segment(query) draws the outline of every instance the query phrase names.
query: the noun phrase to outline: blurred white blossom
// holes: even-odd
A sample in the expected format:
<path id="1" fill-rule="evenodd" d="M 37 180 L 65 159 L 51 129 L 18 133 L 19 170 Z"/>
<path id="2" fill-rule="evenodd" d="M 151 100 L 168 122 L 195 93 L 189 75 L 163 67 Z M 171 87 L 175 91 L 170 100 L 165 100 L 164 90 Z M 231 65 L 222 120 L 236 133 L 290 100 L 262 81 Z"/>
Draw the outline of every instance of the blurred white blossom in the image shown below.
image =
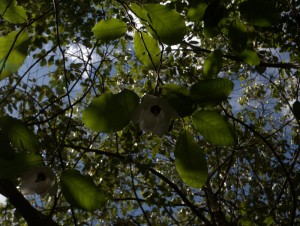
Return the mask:
<path id="1" fill-rule="evenodd" d="M 21 175 L 21 183 L 20 187 L 22 194 L 26 195 L 35 194 L 35 193 L 39 195 L 44 196 L 47 194 L 51 195 L 55 195 L 58 189 L 57 184 L 56 177 L 52 169 L 48 167 L 44 166 L 40 166 L 32 168 L 31 169 L 25 172 Z"/>
<path id="2" fill-rule="evenodd" d="M 169 104 L 164 98 L 150 95 L 146 94 L 142 99 L 141 103 L 137 109 L 133 117 L 133 122 L 139 123 L 141 130 L 146 131 L 150 131 L 155 134 L 160 136 L 168 132 L 172 119 L 179 117 L 177 113 Z"/>

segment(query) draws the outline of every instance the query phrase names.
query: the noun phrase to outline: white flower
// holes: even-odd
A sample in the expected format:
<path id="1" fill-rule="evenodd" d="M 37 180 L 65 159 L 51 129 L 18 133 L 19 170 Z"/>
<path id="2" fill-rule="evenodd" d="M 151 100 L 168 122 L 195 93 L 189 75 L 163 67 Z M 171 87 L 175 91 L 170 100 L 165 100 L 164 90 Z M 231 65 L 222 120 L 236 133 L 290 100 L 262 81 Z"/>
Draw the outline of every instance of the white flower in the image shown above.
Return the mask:
<path id="1" fill-rule="evenodd" d="M 139 123 L 141 130 L 146 131 L 151 131 L 155 134 L 160 136 L 168 132 L 172 119 L 179 117 L 177 113 L 169 104 L 164 98 L 150 95 L 146 94 L 142 99 L 141 103 L 137 109 L 133 117 L 133 122 Z"/>
<path id="2" fill-rule="evenodd" d="M 21 183 L 20 188 L 22 193 L 25 195 L 35 194 L 35 193 L 39 195 L 44 196 L 48 193 L 50 194 L 48 195 L 55 195 L 57 191 L 57 184 L 56 177 L 54 173 L 51 168 L 44 166 L 40 166 L 32 168 L 21 175 Z"/>

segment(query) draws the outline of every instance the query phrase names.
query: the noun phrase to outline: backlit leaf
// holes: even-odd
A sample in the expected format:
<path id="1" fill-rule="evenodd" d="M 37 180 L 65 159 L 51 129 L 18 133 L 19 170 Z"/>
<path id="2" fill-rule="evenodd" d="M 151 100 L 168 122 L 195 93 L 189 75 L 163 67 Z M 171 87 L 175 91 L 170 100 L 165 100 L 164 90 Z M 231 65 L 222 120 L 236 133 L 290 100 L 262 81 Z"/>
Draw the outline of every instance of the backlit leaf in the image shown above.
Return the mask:
<path id="1" fill-rule="evenodd" d="M 195 128 L 199 130 L 202 134 L 204 140 L 210 142 L 211 144 L 218 145 L 225 145 L 223 146 L 231 145 L 235 145 L 237 140 L 235 132 L 231 124 L 227 122 L 225 118 L 216 112 L 212 111 L 201 111 L 203 110 L 195 112 L 192 116 L 192 122 Z"/>
<path id="2" fill-rule="evenodd" d="M 215 0 L 211 2 L 206 9 L 203 17 L 204 23 L 204 36 L 207 38 L 211 38 L 219 34 L 221 30 L 222 26 L 222 22 L 223 23 L 225 19 L 226 9 L 224 5 L 218 0 Z"/>
<path id="3" fill-rule="evenodd" d="M 183 117 L 191 115 L 195 109 L 195 106 L 193 101 L 191 97 L 190 96 L 190 92 L 187 88 L 182 86 L 178 86 L 177 84 L 167 84 L 162 87 L 162 95 L 167 99 L 169 104 L 174 108 L 181 118 L 182 117 Z"/>
<path id="4" fill-rule="evenodd" d="M 134 37 L 134 49 L 138 58 L 145 66 L 149 68 L 158 69 L 160 63 L 161 53 L 157 40 L 153 38 L 148 34 L 143 32 L 139 33 L 140 32 L 135 32 Z"/>
<path id="5" fill-rule="evenodd" d="M 119 130 L 126 126 L 131 120 L 133 112 L 139 103 L 139 97 L 132 91 L 126 89 L 121 92 L 117 94 L 113 94 L 110 92 L 106 92 L 100 96 L 95 98 L 90 104 L 84 111 L 83 114 L 82 119 L 86 126 L 91 129 L 100 132 L 114 132 Z"/>
<path id="6" fill-rule="evenodd" d="M 223 62 L 222 53 L 222 51 L 218 49 L 210 53 L 204 62 L 203 75 L 206 78 L 216 78 L 218 74 L 221 70 Z"/>
<path id="7" fill-rule="evenodd" d="M 256 66 L 260 64 L 260 60 L 258 55 L 256 51 L 252 49 L 247 48 L 239 54 L 239 56 L 243 61 L 244 62 L 251 66 Z"/>
<path id="8" fill-rule="evenodd" d="M 228 30 L 228 35 L 229 43 L 233 50 L 240 52 L 244 50 L 246 46 L 248 38 L 245 27 L 240 21 L 236 20 L 235 20 L 231 22 L 231 23 Z"/>
<path id="9" fill-rule="evenodd" d="M 19 6 L 17 6 L 17 1 L 15 0 L 1 0 L 0 3 L 0 15 L 5 19 L 11 23 L 18 24 L 26 22 L 27 18 L 26 11 L 23 7 Z"/>
<path id="10" fill-rule="evenodd" d="M 190 20 L 194 22 L 198 22 L 202 20 L 206 9 L 207 7 L 207 3 L 205 2 L 200 2 L 199 4 L 193 7 L 189 8 L 188 13 L 187 15 Z"/>
<path id="11" fill-rule="evenodd" d="M 181 179 L 188 185 L 195 188 L 201 188 L 205 183 L 208 176 L 207 162 L 206 161 L 205 155 L 198 144 L 193 140 L 193 136 L 186 130 L 181 132 L 176 143 L 174 154 L 175 154 L 175 165 Z"/>
<path id="12" fill-rule="evenodd" d="M 149 26 L 147 26 L 148 31 L 150 32 L 153 37 L 157 38 L 164 43 L 170 45 L 178 44 L 183 40 L 186 30 L 185 22 L 183 17 L 177 12 L 171 9 L 164 5 L 154 4 L 147 4 L 142 7 L 136 4 L 131 4 L 131 8 L 136 14 L 138 16 L 142 19 L 142 23 L 148 22 Z"/>
<path id="13" fill-rule="evenodd" d="M 106 20 L 102 20 L 95 25 L 92 29 L 96 38 L 102 41 L 107 42 L 117 39 L 121 37 L 125 34 L 127 30 L 127 26 L 126 23 L 119 19 L 113 18 Z"/>
<path id="14" fill-rule="evenodd" d="M 25 149 L 26 151 L 33 152 L 37 151 L 38 147 L 38 142 L 36 137 L 34 133 L 25 126 L 23 122 L 19 120 L 9 116 L 2 116 L 4 117 L 0 117 L 0 127 L 1 131 L 5 134 L 13 145 L 21 149 Z"/>
<path id="15" fill-rule="evenodd" d="M 62 172 L 60 180 L 61 189 L 62 193 L 67 201 L 72 205 L 77 208 L 89 211 L 93 211 L 98 209 L 104 206 L 106 202 L 106 198 L 104 194 L 97 187 L 90 176 L 81 175 L 79 171 L 75 170 L 66 170 Z"/>
<path id="16" fill-rule="evenodd" d="M 219 78 L 215 79 L 211 79 L 201 80 L 193 85 L 190 89 L 190 94 L 194 101 L 201 105 L 205 105 L 214 106 L 219 104 L 223 101 L 227 99 L 231 92 L 232 92 L 234 85 L 232 81 L 224 78 Z"/>
<path id="17" fill-rule="evenodd" d="M 43 161 L 41 156 L 33 152 L 29 153 L 21 152 L 17 152 L 19 153 L 15 153 L 14 157 L 11 159 L 0 158 L 0 179 L 14 179 L 22 174 L 23 172 L 28 170 L 33 167 L 42 165 Z"/>
<path id="18" fill-rule="evenodd" d="M 0 37 L 0 80 L 5 78 L 9 76 L 13 73 L 18 71 L 18 70 L 22 65 L 27 55 L 28 45 L 28 34 L 26 30 L 22 30 L 24 31 L 14 31 L 10 33 L 6 36 L 4 37 Z"/>
<path id="19" fill-rule="evenodd" d="M 130 6 L 131 10 L 141 19 L 142 19 L 141 21 L 142 23 L 147 21 L 148 19 L 147 11 L 144 7 L 140 5 L 135 3 L 131 3 Z"/>

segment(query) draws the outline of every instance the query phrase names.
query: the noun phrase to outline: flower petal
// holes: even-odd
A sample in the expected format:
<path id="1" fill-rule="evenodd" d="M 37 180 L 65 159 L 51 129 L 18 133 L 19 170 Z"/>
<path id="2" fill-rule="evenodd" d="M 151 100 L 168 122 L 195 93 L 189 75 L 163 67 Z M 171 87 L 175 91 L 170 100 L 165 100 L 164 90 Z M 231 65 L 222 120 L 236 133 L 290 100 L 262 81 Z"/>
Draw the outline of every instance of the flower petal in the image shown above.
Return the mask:
<path id="1" fill-rule="evenodd" d="M 161 136 L 169 130 L 169 126 L 172 119 L 178 117 L 178 114 L 164 98 L 150 95 L 146 94 L 142 99 L 141 103 L 138 108 L 133 117 L 133 121 L 139 123 L 141 130 L 146 131 L 150 131 L 157 135 Z"/>
<path id="2" fill-rule="evenodd" d="M 51 192 L 51 194 L 56 194 L 57 186 L 56 178 L 54 173 L 51 168 L 44 166 L 40 166 L 32 168 L 21 175 L 21 183 L 20 187 L 21 191 L 24 195 L 28 195 L 36 193 L 42 196 L 46 195 L 46 194 Z"/>

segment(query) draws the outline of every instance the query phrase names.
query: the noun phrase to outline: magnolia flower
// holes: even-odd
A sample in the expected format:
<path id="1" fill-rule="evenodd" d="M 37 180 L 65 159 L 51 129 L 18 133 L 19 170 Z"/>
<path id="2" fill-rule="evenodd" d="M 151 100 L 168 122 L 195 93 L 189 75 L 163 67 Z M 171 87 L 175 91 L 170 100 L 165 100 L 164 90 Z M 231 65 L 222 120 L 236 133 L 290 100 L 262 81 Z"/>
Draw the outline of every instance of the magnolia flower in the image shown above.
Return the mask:
<path id="1" fill-rule="evenodd" d="M 142 99 L 141 103 L 137 109 L 133 117 L 133 122 L 139 123 L 141 130 L 146 131 L 151 131 L 155 134 L 160 136 L 167 132 L 170 126 L 171 120 L 178 116 L 177 112 L 174 110 L 164 98 L 150 95 L 146 94 Z"/>
<path id="2" fill-rule="evenodd" d="M 35 194 L 35 193 L 39 195 L 44 196 L 48 193 L 50 194 L 48 195 L 55 195 L 57 191 L 57 183 L 55 175 L 51 168 L 49 168 L 45 166 L 40 166 L 32 168 L 21 175 L 21 183 L 20 188 L 22 193 L 25 195 Z"/>

